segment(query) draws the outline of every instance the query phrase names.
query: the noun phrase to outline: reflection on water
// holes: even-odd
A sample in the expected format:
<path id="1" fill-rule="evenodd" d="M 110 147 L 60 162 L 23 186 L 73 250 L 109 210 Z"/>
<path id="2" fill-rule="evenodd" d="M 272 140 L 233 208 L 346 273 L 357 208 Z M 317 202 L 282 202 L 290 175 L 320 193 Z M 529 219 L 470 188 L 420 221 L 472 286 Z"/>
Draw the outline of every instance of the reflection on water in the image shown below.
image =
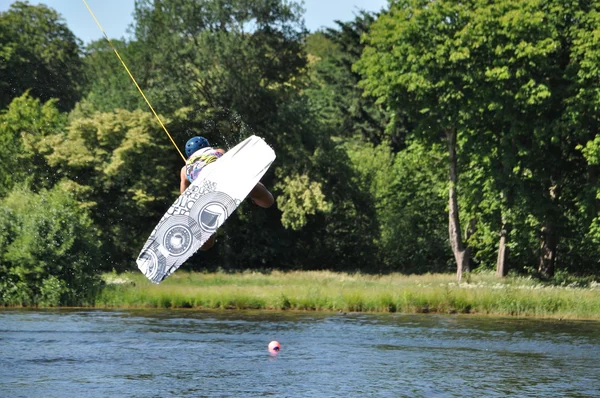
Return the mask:
<path id="1" fill-rule="evenodd" d="M 167 311 L 38 311 L 0 310 L 0 397 L 165 397 L 169 396 L 212 397 L 368 397 L 559 396 L 582 397 L 600 396 L 600 323 L 425 315 L 356 315 L 296 313 Z M 281 342 L 282 350 L 276 357 L 269 355 L 267 345 L 272 339 Z"/>

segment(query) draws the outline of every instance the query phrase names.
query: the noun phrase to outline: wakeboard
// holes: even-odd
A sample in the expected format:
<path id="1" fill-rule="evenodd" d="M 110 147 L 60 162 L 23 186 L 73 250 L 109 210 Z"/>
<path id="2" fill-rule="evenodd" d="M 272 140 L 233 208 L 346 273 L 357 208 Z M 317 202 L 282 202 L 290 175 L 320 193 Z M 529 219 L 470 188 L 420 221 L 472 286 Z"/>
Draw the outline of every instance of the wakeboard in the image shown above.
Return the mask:
<path id="1" fill-rule="evenodd" d="M 210 164 L 203 168 L 199 176 L 177 199 L 161 219 L 145 243 L 136 261 L 139 269 L 152 282 L 159 283 L 181 266 L 188 259 L 208 240 L 236 209 L 266 172 L 276 157 L 272 148 L 260 137 L 251 136 L 228 151 L 217 161 Z"/>

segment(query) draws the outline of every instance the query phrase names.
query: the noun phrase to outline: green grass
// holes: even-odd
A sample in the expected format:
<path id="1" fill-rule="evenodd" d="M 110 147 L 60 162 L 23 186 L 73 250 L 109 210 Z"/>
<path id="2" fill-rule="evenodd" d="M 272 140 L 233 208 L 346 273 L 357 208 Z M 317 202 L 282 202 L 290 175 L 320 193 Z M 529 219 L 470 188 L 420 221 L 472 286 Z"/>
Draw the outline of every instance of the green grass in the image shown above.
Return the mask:
<path id="1" fill-rule="evenodd" d="M 102 308 L 186 308 L 209 309 L 241 309 L 364 312 L 443 313 L 459 313 L 563 318 L 572 319 L 600 319 L 600 285 L 593 283 L 588 287 L 556 286 L 544 285 L 533 279 L 525 278 L 497 278 L 492 274 L 471 274 L 468 282 L 457 284 L 453 274 L 431 274 L 415 276 L 396 274 L 380 276 L 326 272 L 273 272 L 269 274 L 247 272 L 234 274 L 218 273 L 190 273 L 178 271 L 159 285 L 152 284 L 140 273 L 112 274 L 103 275 L 107 285 L 97 298 L 95 305 Z"/>

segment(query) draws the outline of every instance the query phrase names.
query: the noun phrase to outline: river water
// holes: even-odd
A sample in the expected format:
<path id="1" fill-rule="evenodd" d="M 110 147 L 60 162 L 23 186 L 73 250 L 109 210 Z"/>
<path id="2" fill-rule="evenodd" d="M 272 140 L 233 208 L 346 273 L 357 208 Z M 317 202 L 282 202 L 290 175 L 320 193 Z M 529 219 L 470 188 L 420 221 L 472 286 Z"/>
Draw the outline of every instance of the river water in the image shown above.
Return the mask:
<path id="1" fill-rule="evenodd" d="M 0 315 L 0 397 L 408 397 L 494 397 L 517 396 L 546 397 L 600 397 L 600 322 L 531 320 L 466 316 L 339 314 L 243 312 L 201 312 L 189 310 L 155 311 L 55 310 L 41 311 L 1 310 Z M 266 344 L 277 339 L 283 347 L 277 356 L 269 355 Z"/>

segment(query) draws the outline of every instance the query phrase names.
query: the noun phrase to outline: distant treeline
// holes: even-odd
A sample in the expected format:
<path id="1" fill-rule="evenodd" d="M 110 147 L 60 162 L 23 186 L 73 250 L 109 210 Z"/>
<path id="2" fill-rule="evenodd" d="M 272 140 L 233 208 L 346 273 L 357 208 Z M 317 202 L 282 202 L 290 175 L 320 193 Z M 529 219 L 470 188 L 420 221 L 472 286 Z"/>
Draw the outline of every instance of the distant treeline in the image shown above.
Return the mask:
<path id="1" fill-rule="evenodd" d="M 316 270 L 419 273 L 496 269 L 501 276 L 511 272 L 551 278 L 555 272 L 594 275 L 600 272 L 600 138 L 597 134 L 600 110 L 600 1 L 514 0 L 457 2 L 449 0 L 398 0 L 379 14 L 358 13 L 353 21 L 337 22 L 337 28 L 309 33 L 304 26 L 300 2 L 279 0 L 137 0 L 131 39 L 112 41 L 180 148 L 192 135 L 204 135 L 213 145 L 228 148 L 254 133 L 274 147 L 278 158 L 263 180 L 276 197 L 276 206 L 265 211 L 245 202 L 219 232 L 216 246 L 183 265 L 189 270 Z M 81 304 L 94 297 L 101 272 L 134 270 L 136 256 L 149 233 L 178 194 L 178 175 L 182 160 L 105 39 L 83 46 L 53 9 L 17 1 L 0 16 L 0 304 Z"/>

